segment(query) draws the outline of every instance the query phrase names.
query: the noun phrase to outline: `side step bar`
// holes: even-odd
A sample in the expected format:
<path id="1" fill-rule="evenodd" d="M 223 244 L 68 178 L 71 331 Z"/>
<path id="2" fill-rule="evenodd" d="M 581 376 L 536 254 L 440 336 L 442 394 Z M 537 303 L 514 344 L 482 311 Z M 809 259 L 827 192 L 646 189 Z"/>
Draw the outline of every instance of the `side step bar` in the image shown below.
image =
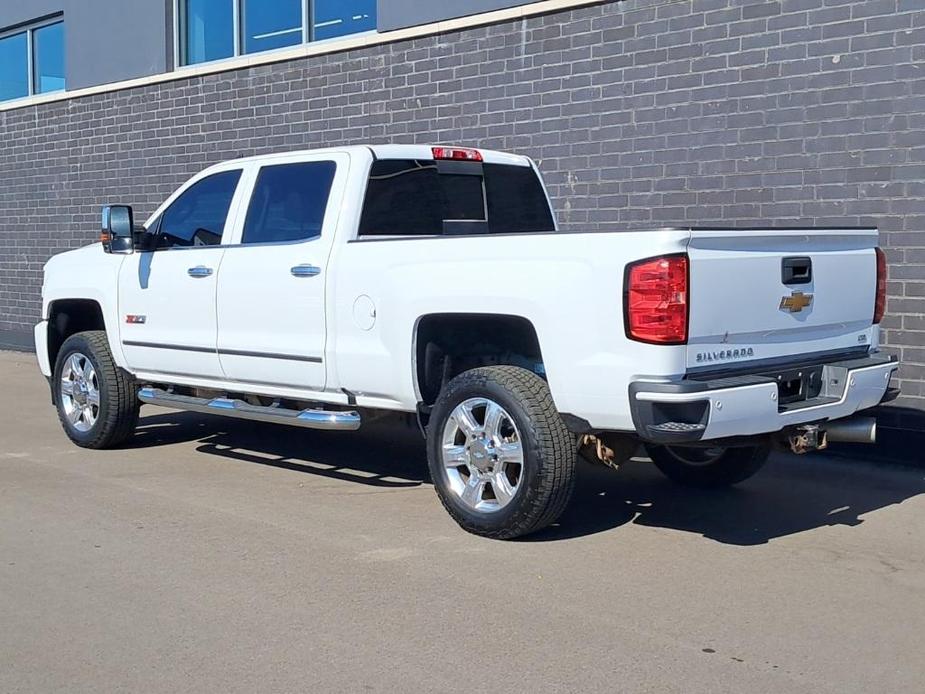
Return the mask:
<path id="1" fill-rule="evenodd" d="M 346 431 L 359 429 L 361 422 L 360 414 L 355 411 L 332 411 L 316 409 L 294 410 L 271 406 L 259 406 L 250 404 L 238 399 L 220 398 L 209 399 L 175 394 L 162 389 L 151 387 L 143 387 L 138 392 L 138 398 L 145 403 L 178 409 L 233 417 L 257 421 L 272 422 L 313 429 Z"/>

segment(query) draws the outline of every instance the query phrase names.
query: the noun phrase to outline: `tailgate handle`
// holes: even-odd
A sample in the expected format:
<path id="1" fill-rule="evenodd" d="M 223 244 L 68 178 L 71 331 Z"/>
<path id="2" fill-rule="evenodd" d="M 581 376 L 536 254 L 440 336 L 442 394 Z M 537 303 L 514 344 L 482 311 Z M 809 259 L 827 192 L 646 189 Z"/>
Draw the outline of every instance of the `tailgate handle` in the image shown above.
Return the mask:
<path id="1" fill-rule="evenodd" d="M 810 257 L 788 257 L 782 259 L 782 281 L 785 285 L 798 284 L 806 284 L 812 282 L 812 262 Z"/>

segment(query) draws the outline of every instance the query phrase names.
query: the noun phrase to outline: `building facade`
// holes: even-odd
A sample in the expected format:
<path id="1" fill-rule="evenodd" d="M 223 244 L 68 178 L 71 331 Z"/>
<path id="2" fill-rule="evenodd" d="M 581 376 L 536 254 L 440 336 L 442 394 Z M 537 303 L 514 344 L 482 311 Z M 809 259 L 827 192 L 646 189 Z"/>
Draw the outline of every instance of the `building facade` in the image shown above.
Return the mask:
<path id="1" fill-rule="evenodd" d="M 549 0 L 538 2 L 505 0 L 193 0 L 33 0 L 0 10 L 0 135 L 0 344 L 26 344 L 40 310 L 41 267 L 50 255 L 94 240 L 102 203 L 133 203 L 141 220 L 192 173 L 223 159 L 274 151 L 362 142 L 453 143 L 517 151 L 535 157 L 547 180 L 562 228 L 636 228 L 674 226 L 877 225 L 890 262 L 888 316 L 883 325 L 884 343 L 902 358 L 900 411 L 925 411 L 925 4 L 920 0 Z"/>

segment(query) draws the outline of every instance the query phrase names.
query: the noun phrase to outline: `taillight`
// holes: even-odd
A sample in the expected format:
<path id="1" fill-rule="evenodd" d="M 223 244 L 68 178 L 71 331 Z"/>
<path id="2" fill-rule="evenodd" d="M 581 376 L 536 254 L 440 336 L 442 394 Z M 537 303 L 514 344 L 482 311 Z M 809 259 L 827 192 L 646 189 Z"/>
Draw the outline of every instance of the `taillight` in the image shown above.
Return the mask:
<path id="1" fill-rule="evenodd" d="M 625 281 L 625 320 L 627 336 L 632 339 L 644 342 L 663 344 L 685 344 L 688 336 L 688 286 L 689 282 L 688 259 L 686 255 L 673 255 L 640 261 L 627 266 Z"/>
<path id="2" fill-rule="evenodd" d="M 887 267 L 887 263 L 885 253 L 879 247 L 875 249 L 876 255 L 876 267 L 877 277 L 876 294 L 873 320 L 873 324 L 879 324 L 883 319 L 886 303 Z"/>
<path id="3" fill-rule="evenodd" d="M 480 151 L 475 149 L 454 147 L 433 147 L 432 152 L 435 160 L 456 160 L 480 162 L 484 160 Z"/>

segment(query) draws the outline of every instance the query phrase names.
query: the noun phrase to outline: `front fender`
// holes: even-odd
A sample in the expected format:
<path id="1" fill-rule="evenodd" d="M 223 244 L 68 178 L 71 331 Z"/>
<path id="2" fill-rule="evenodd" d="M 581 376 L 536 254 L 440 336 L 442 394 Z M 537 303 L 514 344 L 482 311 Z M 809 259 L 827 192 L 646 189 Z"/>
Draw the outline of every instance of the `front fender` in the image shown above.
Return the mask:
<path id="1" fill-rule="evenodd" d="M 95 302 L 100 308 L 111 352 L 117 365 L 123 369 L 127 365 L 122 352 L 119 329 L 121 324 L 118 318 L 118 276 L 125 255 L 109 254 L 103 252 L 101 244 L 95 244 L 53 256 L 45 265 L 44 271 L 42 321 L 48 321 L 55 302 L 63 300 L 86 300 Z M 47 328 L 44 343 L 45 359 L 49 361 L 47 351 Z M 37 327 L 35 339 L 39 339 Z"/>

